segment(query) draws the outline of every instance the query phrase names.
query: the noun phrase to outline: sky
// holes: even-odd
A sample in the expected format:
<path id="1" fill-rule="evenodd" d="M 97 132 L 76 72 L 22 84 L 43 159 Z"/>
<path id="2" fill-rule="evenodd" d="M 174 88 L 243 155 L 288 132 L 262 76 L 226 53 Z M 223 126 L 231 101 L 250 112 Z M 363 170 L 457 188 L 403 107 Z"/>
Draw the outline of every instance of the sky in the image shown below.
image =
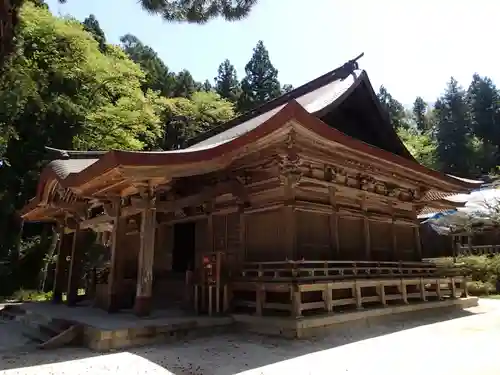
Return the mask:
<path id="1" fill-rule="evenodd" d="M 120 36 L 131 33 L 155 50 L 172 71 L 188 69 L 197 81 L 213 80 L 222 61 L 228 58 L 236 68 L 240 79 L 244 76 L 244 67 L 250 58 L 257 41 L 262 40 L 267 48 L 273 65 L 278 69 L 280 82 L 296 87 L 339 66 L 364 51 L 364 56 L 359 62 L 361 68 L 366 70 L 375 89 L 383 84 L 395 98 L 406 105 L 411 105 L 417 95 L 432 103 L 444 90 L 446 84 L 452 75 L 466 88 L 469 84 L 474 73 L 489 76 L 500 86 L 500 54 L 498 46 L 498 29 L 496 25 L 500 11 L 500 2 L 493 0 L 309 0 L 260 0 L 247 19 L 233 23 L 215 20 L 205 25 L 167 23 L 157 16 L 144 12 L 136 0 L 69 0 L 63 5 L 56 0 L 46 0 L 52 12 L 58 15 L 69 15 L 82 20 L 90 14 L 95 14 L 110 43 L 119 43 Z"/>

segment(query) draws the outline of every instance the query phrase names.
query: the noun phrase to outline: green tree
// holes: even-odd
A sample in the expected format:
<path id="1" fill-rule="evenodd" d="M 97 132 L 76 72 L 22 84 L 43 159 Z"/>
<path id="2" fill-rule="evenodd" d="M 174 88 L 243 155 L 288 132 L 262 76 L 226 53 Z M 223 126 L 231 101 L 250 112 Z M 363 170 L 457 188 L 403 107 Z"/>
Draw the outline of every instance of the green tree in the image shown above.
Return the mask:
<path id="1" fill-rule="evenodd" d="M 383 107 L 385 108 L 389 115 L 392 124 L 395 129 L 405 128 L 409 128 L 409 120 L 406 112 L 404 106 L 400 102 L 393 98 L 391 94 L 387 90 L 384 86 L 381 86 L 377 95 L 378 98 Z"/>
<path id="2" fill-rule="evenodd" d="M 396 131 L 407 148 L 416 160 L 423 165 L 430 168 L 436 169 L 438 168 L 437 157 L 437 142 L 428 132 L 419 132 L 412 128 L 400 128 Z"/>
<path id="3" fill-rule="evenodd" d="M 106 39 L 104 31 L 102 30 L 98 21 L 92 13 L 83 22 L 84 29 L 91 34 L 98 43 L 100 51 L 104 53 L 106 52 Z"/>
<path id="4" fill-rule="evenodd" d="M 238 110 L 241 112 L 246 112 L 255 108 L 281 95 L 281 86 L 278 77 L 278 70 L 272 64 L 270 60 L 269 54 L 262 41 L 259 41 L 253 51 L 253 55 L 245 67 L 246 75 L 241 83 L 242 93 L 238 102 Z"/>
<path id="5" fill-rule="evenodd" d="M 233 104 L 220 97 L 217 93 L 201 91 L 202 92 L 196 92 L 189 98 L 167 98 L 156 96 L 152 97 L 163 126 L 163 134 L 158 143 L 152 147 L 156 149 L 170 150 L 179 149 L 185 147 L 187 140 L 202 132 L 209 130 L 213 127 L 229 120 L 235 116 Z"/>
<path id="6" fill-rule="evenodd" d="M 284 84 L 282 88 L 282 94 L 285 94 L 292 91 L 293 89 L 294 91 L 294 87 L 290 84 Z"/>
<path id="7" fill-rule="evenodd" d="M 201 89 L 204 91 L 208 92 L 213 91 L 213 89 L 212 85 L 209 80 L 205 80 L 205 81 L 202 85 Z"/>
<path id="8" fill-rule="evenodd" d="M 173 96 L 176 88 L 176 80 L 175 73 L 170 72 L 168 68 L 152 48 L 143 44 L 135 35 L 127 34 L 120 38 L 124 50 L 129 57 L 135 62 L 140 65 L 146 76 L 142 87 L 144 92 L 151 89 L 151 90 L 158 91 L 164 96 Z"/>
<path id="9" fill-rule="evenodd" d="M 106 55 L 101 52 L 97 43 L 78 21 L 54 17 L 48 10 L 35 6 L 28 2 L 21 9 L 18 36 L 19 52 L 14 55 L 6 74 L 0 76 L 0 129 L 9 129 L 8 138 L 2 133 L 3 162 L 0 169 L 0 254 L 10 251 L 15 241 L 17 220 L 14 212 L 25 204 L 35 193 L 40 171 L 47 161 L 45 145 L 66 149 L 102 149 L 117 148 L 140 149 L 161 132 L 159 120 L 151 105 L 141 91 L 140 84 L 144 76 L 138 65 L 129 59 L 119 47 L 108 46 Z"/>
<path id="10" fill-rule="evenodd" d="M 470 128 L 471 124 L 469 110 L 467 105 L 465 92 L 460 86 L 456 80 L 452 77 L 446 88 L 444 95 L 435 103 L 436 123 L 437 154 L 442 171 L 463 176 L 473 175 L 476 169 L 473 150 L 472 139 L 470 135 Z"/>
<path id="11" fill-rule="evenodd" d="M 159 14 L 167 21 L 198 23 L 205 23 L 217 17 L 221 17 L 228 21 L 234 21 L 246 18 L 258 0 L 199 0 L 195 1 L 177 0 L 139 0 L 142 7 L 149 12 Z"/>
<path id="12" fill-rule="evenodd" d="M 469 105 L 471 121 L 471 129 L 474 135 L 479 138 L 482 148 L 485 149 L 483 153 L 487 159 L 483 161 L 482 167 L 488 171 L 492 169 L 497 165 L 500 165 L 500 156 L 498 152 L 500 145 L 500 96 L 496 87 L 490 78 L 474 74 L 473 79 L 467 91 L 467 100 Z"/>
<path id="13" fill-rule="evenodd" d="M 176 75 L 175 80 L 175 84 L 173 90 L 173 97 L 180 97 L 189 98 L 196 91 L 200 90 L 202 87 L 202 85 L 196 82 L 188 70 L 183 70 Z"/>
<path id="14" fill-rule="evenodd" d="M 182 22 L 203 24 L 217 17 L 221 17 L 227 21 L 234 21 L 242 19 L 248 16 L 250 12 L 257 2 L 257 0 L 199 0 L 195 1 L 177 0 L 140 0 L 139 2 L 144 10 L 153 14 L 159 14 L 166 20 L 170 22 Z M 2 0 L 0 3 L 0 71 L 2 71 L 7 58 L 11 55 L 14 50 L 14 34 L 17 23 L 19 10 L 24 1 L 29 1 L 43 3 L 43 0 Z M 66 0 L 59 0 L 60 3 L 66 3 Z"/>
<path id="15" fill-rule="evenodd" d="M 413 110 L 412 110 L 417 128 L 420 132 L 424 132 L 429 130 L 429 123 L 427 117 L 427 104 L 422 97 L 418 96 L 415 100 L 413 106 Z"/>
<path id="16" fill-rule="evenodd" d="M 241 88 L 238 80 L 236 70 L 227 58 L 219 65 L 217 77 L 214 78 L 215 84 L 215 89 L 218 94 L 222 97 L 233 103 L 237 103 L 238 99 L 241 94 Z"/>

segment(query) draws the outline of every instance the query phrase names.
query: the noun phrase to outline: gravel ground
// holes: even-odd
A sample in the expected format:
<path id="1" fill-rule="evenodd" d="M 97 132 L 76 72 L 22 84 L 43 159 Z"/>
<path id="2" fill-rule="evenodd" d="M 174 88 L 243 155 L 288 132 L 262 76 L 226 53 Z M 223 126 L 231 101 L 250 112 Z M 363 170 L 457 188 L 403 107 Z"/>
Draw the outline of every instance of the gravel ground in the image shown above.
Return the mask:
<path id="1" fill-rule="evenodd" d="M 388 324 L 374 326 L 362 329 L 353 327 L 333 331 L 325 337 L 309 340 L 292 341 L 243 334 L 225 335 L 102 355 L 84 349 L 66 348 L 48 352 L 18 349 L 0 352 L 0 375 L 27 374 L 45 375 L 52 374 L 145 374 L 214 375 L 329 374 L 361 374 L 408 375 L 412 374 L 441 375 L 451 374 L 456 375 L 474 374 L 483 375 L 500 375 L 500 362 L 496 358 L 496 344 L 500 335 L 500 301 L 481 300 L 480 306 L 463 312 L 447 313 L 438 317 L 424 314 L 417 319 L 397 319 Z M 7 342 L 22 342 L 16 327 L 8 328 L 12 323 L 0 324 L 0 344 Z"/>

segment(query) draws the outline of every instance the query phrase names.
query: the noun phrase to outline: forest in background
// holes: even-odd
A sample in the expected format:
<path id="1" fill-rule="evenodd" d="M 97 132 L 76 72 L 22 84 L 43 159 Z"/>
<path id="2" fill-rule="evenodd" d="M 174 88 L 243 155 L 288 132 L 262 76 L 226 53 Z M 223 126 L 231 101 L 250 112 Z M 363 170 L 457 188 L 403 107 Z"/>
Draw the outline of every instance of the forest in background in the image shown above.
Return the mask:
<path id="1" fill-rule="evenodd" d="M 240 78 L 230 60 L 224 60 L 214 72 L 214 79 L 197 81 L 187 69 L 179 72 L 171 71 L 150 46 L 145 45 L 134 35 L 123 35 L 120 45 L 109 45 L 96 17 L 90 15 L 82 23 L 74 19 L 53 16 L 41 0 L 27 0 L 21 11 L 17 34 L 16 52 L 0 80 L 0 236 L 0 295 L 7 295 L 19 287 L 35 288 L 47 258 L 48 249 L 53 245 L 54 235 L 50 224 L 26 224 L 23 229 L 16 212 L 34 196 L 40 172 L 50 159 L 44 146 L 63 149 L 92 150 L 126 149 L 137 150 L 170 150 L 184 147 L 190 138 L 293 89 L 290 85 L 280 83 L 277 71 L 262 40 L 258 42 Z M 475 178 L 494 173 L 499 162 L 500 134 L 497 123 L 500 119 L 498 91 L 493 82 L 486 77 L 474 75 L 468 87 L 464 89 L 451 77 L 442 94 L 431 107 L 421 97 L 416 97 L 413 108 L 406 108 L 383 87 L 378 90 L 378 97 L 389 113 L 393 125 L 413 155 L 422 163 L 435 169 L 465 177 Z"/>

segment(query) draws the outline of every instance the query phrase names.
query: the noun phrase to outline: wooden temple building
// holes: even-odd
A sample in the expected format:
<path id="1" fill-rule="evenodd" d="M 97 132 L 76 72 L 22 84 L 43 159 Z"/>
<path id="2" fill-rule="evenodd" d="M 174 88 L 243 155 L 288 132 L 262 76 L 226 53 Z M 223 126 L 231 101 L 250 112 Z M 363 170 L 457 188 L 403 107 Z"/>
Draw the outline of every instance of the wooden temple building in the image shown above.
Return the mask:
<path id="1" fill-rule="evenodd" d="M 84 152 L 65 151 L 42 170 L 36 195 L 21 212 L 23 220 L 55 222 L 60 229 L 54 298 L 57 302 L 66 291 L 68 305 L 75 304 L 83 273 L 82 258 L 89 243 L 81 239 L 92 232 L 108 253 L 107 271 L 94 284 L 92 295 L 95 305 L 111 312 L 131 308 L 140 316 L 148 315 L 152 309 L 179 304 L 200 314 L 233 311 L 262 315 L 284 314 L 290 316 L 334 311 L 339 307 L 383 306 L 394 301 L 407 304 L 414 300 L 457 298 L 466 291 L 463 277 L 454 270 L 443 270 L 423 261 L 417 213 L 425 207 L 443 207 L 446 195 L 470 191 L 474 183 L 428 169 L 416 162 L 392 128 L 388 115 L 379 102 L 366 74 L 352 61 L 254 110 L 199 136 L 185 149 L 160 152 L 134 152 L 130 151 Z"/>

